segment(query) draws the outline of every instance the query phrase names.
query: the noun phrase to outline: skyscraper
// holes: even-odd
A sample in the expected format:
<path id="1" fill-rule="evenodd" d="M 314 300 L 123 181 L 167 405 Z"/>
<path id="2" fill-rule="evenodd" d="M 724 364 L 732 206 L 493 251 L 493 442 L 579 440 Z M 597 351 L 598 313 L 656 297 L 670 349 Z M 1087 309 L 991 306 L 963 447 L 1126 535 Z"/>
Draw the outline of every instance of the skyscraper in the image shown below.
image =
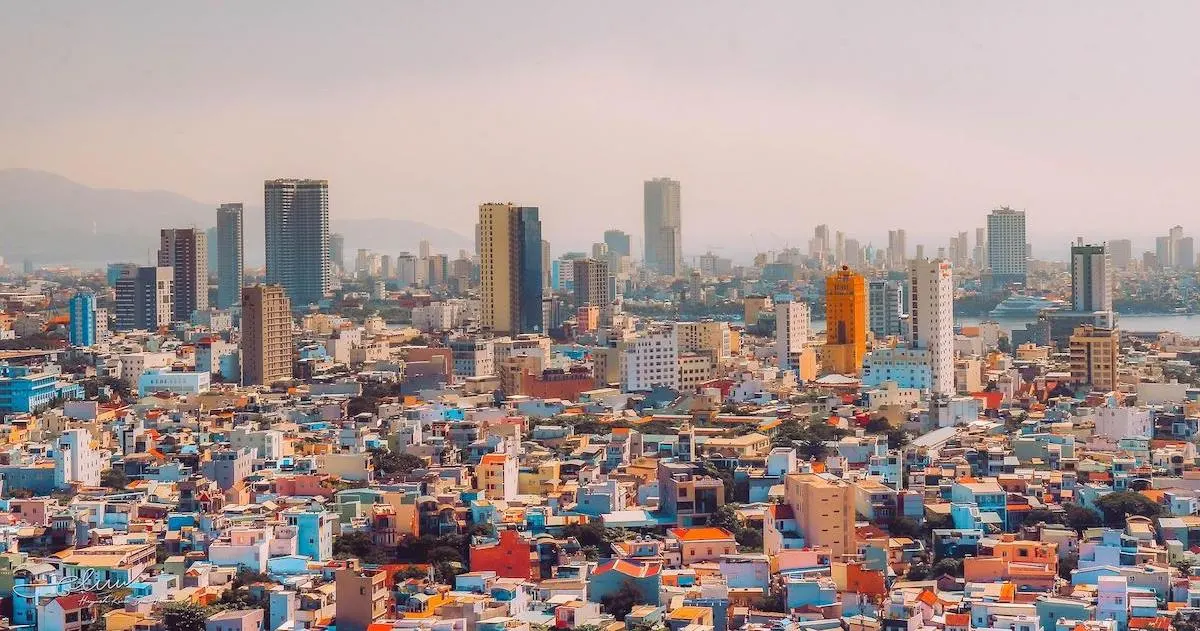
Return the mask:
<path id="1" fill-rule="evenodd" d="M 613 257 L 631 256 L 631 242 L 630 235 L 620 230 L 607 230 L 604 234 L 604 241 L 608 247 L 609 254 Z"/>
<path id="2" fill-rule="evenodd" d="M 897 269 L 903 268 L 907 259 L 906 231 L 903 229 L 890 230 L 888 234 L 888 253 L 887 253 L 889 264 L 892 268 Z"/>
<path id="3" fill-rule="evenodd" d="M 268 284 L 279 284 L 285 289 L 292 303 L 298 306 L 319 302 L 329 290 L 331 277 L 330 262 L 328 182 L 324 180 L 277 179 L 265 181 L 264 188 L 266 246 L 266 276 Z"/>
<path id="4" fill-rule="evenodd" d="M 1112 267 L 1105 245 L 1084 245 L 1080 239 L 1071 249 L 1071 268 L 1072 310 L 1080 312 L 1112 311 Z"/>
<path id="5" fill-rule="evenodd" d="M 73 296 L 69 301 L 69 341 L 72 346 L 83 347 L 91 346 L 97 343 L 97 311 L 95 294 L 81 291 Z"/>
<path id="6" fill-rule="evenodd" d="M 482 298 L 482 326 L 495 332 L 516 334 L 542 332 L 542 288 L 543 284 L 541 227 L 538 208 L 493 203 L 480 205 L 480 266 Z"/>
<path id="7" fill-rule="evenodd" d="M 932 393 L 950 396 L 956 392 L 955 385 L 953 344 L 954 340 L 953 317 L 953 291 L 952 266 L 948 261 L 915 259 L 909 264 L 911 341 L 914 348 L 926 350 L 929 354 Z"/>
<path id="8" fill-rule="evenodd" d="M 243 385 L 268 385 L 277 381 L 288 380 L 293 377 L 293 351 L 291 305 L 284 289 L 278 286 L 255 285 L 243 288 L 241 292 L 242 315 L 241 320 L 241 364 Z"/>
<path id="9" fill-rule="evenodd" d="M 330 245 L 331 272 L 340 276 L 345 273 L 345 239 L 343 233 L 332 233 L 329 235 Z"/>
<path id="10" fill-rule="evenodd" d="M 1183 230 L 1182 226 L 1176 225 L 1169 230 L 1168 236 L 1170 244 L 1170 260 L 1163 265 L 1178 268 L 1182 268 L 1182 259 L 1179 249 L 1180 242 L 1183 238 Z"/>
<path id="11" fill-rule="evenodd" d="M 868 322 L 867 293 L 865 278 L 845 266 L 826 278 L 826 343 L 824 351 L 825 371 L 843 374 L 857 374 L 861 369 L 866 350 Z"/>
<path id="12" fill-rule="evenodd" d="M 776 317 L 776 353 L 779 367 L 784 370 L 795 370 L 799 368 L 799 358 L 809 338 L 810 316 L 810 309 L 807 303 L 795 300 L 790 296 L 776 297 L 775 307 Z"/>
<path id="13" fill-rule="evenodd" d="M 1078 384 L 1089 384 L 1094 391 L 1108 392 L 1116 389 L 1119 358 L 1120 334 L 1118 329 L 1114 328 L 1097 327 L 1089 324 L 1076 327 L 1069 340 L 1071 380 Z"/>
<path id="14" fill-rule="evenodd" d="M 1107 248 L 1109 254 L 1111 263 L 1114 269 L 1121 270 L 1127 269 L 1132 261 L 1132 242 L 1128 239 L 1117 239 L 1107 242 Z"/>
<path id="15" fill-rule="evenodd" d="M 1160 236 L 1156 238 L 1155 258 L 1157 265 L 1161 270 L 1173 266 L 1174 254 L 1172 248 L 1171 236 Z"/>
<path id="16" fill-rule="evenodd" d="M 1181 237 L 1176 244 L 1175 261 L 1176 269 L 1185 270 L 1191 270 L 1195 269 L 1196 265 L 1194 246 L 1194 242 L 1192 237 Z"/>
<path id="17" fill-rule="evenodd" d="M 115 288 L 116 324 L 117 330 L 127 331 L 135 329 L 156 330 L 171 323 L 174 313 L 173 303 L 174 295 L 173 270 L 169 267 L 138 267 L 123 269 Z"/>
<path id="18" fill-rule="evenodd" d="M 903 334 L 901 316 L 904 312 L 902 287 L 899 281 L 883 279 L 872 279 L 868 285 L 868 298 L 869 322 L 870 329 L 877 338 L 881 339 L 891 336 L 899 337 Z"/>
<path id="19" fill-rule="evenodd" d="M 239 304 L 244 275 L 243 203 L 230 203 L 221 205 L 217 210 L 217 255 L 216 262 L 218 284 L 217 297 L 217 308 L 226 309 Z"/>
<path id="20" fill-rule="evenodd" d="M 646 267 L 666 276 L 679 276 L 682 270 L 681 210 L 680 199 L 680 182 L 667 178 L 656 178 L 644 183 L 644 198 L 645 262 Z"/>
<path id="21" fill-rule="evenodd" d="M 992 211 L 988 216 L 987 223 L 988 246 L 987 250 L 988 266 L 990 270 L 992 287 L 998 289 L 1010 284 L 1019 284 L 1024 285 L 1027 281 L 1027 267 L 1028 249 L 1026 235 L 1026 217 L 1024 211 L 1017 211 L 1005 206 Z"/>
<path id="22" fill-rule="evenodd" d="M 592 259 L 580 259 L 572 262 L 573 268 L 575 307 L 594 306 L 600 308 L 602 313 L 609 309 L 611 300 L 609 296 L 609 272 L 607 262 L 602 260 Z"/>
<path id="23" fill-rule="evenodd" d="M 158 253 L 158 267 L 172 267 L 174 283 L 174 310 L 173 317 L 175 321 L 190 321 L 195 311 L 208 311 L 208 255 L 207 236 L 205 232 L 192 228 L 187 229 L 162 229 L 160 233 L 160 247 Z"/>

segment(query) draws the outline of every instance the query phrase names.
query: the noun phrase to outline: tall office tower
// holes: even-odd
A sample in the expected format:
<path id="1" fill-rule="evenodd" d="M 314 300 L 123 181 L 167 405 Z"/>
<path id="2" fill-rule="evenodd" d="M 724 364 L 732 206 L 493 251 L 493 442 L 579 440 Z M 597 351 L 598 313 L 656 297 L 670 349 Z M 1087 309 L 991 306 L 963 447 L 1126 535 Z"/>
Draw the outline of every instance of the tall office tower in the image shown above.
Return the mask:
<path id="1" fill-rule="evenodd" d="M 645 262 L 646 267 L 666 276 L 679 276 L 682 272 L 681 210 L 680 201 L 680 182 L 666 178 L 656 178 L 644 183 L 644 198 Z"/>
<path id="2" fill-rule="evenodd" d="M 971 253 L 967 232 L 959 232 L 957 237 L 951 237 L 950 248 L 950 257 L 952 262 L 956 267 L 960 266 L 965 268 L 971 257 Z"/>
<path id="3" fill-rule="evenodd" d="M 952 265 L 946 260 L 914 260 L 909 265 L 909 312 L 911 320 L 911 341 L 914 348 L 928 350 L 931 375 L 931 393 L 950 396 L 956 393 L 955 385 L 953 344 L 954 340 L 953 315 L 953 292 Z"/>
<path id="4" fill-rule="evenodd" d="M 925 258 L 925 249 L 923 244 L 918 244 L 915 249 L 915 259 L 921 259 Z"/>
<path id="5" fill-rule="evenodd" d="M 341 276 L 345 274 L 345 236 L 341 233 L 330 233 L 329 238 L 330 246 L 329 246 L 331 266 L 331 273 Z"/>
<path id="6" fill-rule="evenodd" d="M 604 313 L 611 305 L 611 298 L 609 294 L 609 269 L 606 261 L 597 259 L 583 259 L 573 261 L 574 297 L 576 307 L 594 306 L 599 308 Z"/>
<path id="7" fill-rule="evenodd" d="M 616 257 L 627 256 L 631 256 L 631 242 L 630 235 L 620 230 L 607 230 L 604 234 L 604 241 L 608 248 L 610 256 Z"/>
<path id="8" fill-rule="evenodd" d="M 869 321 L 870 329 L 876 338 L 883 339 L 890 336 L 901 337 L 903 333 L 901 316 L 904 312 L 903 303 L 903 290 L 899 281 L 883 279 L 872 279 L 868 285 L 868 297 Z"/>
<path id="9" fill-rule="evenodd" d="M 1026 217 L 1024 211 L 1017 211 L 1005 206 L 992 211 L 987 218 L 988 247 L 987 252 L 992 284 L 993 288 L 1000 288 L 1010 284 L 1019 284 L 1024 285 L 1027 281 L 1027 268 L 1028 248 L 1026 234 Z"/>
<path id="10" fill-rule="evenodd" d="M 543 284 L 541 227 L 538 208 L 493 203 L 480 205 L 480 266 L 482 302 L 482 326 L 495 332 L 513 334 L 542 332 L 542 288 Z"/>
<path id="11" fill-rule="evenodd" d="M 443 254 L 437 254 L 427 258 L 427 284 L 431 287 L 445 286 L 447 278 L 447 272 L 449 265 L 448 257 Z"/>
<path id="12" fill-rule="evenodd" d="M 551 249 L 548 240 L 543 240 L 541 246 L 543 289 L 543 294 L 553 293 L 552 279 L 551 274 Z"/>
<path id="13" fill-rule="evenodd" d="M 607 261 L 609 253 L 608 251 L 607 244 L 602 242 L 592 243 L 591 252 L 591 258 L 598 260 L 603 260 Z"/>
<path id="14" fill-rule="evenodd" d="M 1196 268 L 1196 261 L 1194 247 L 1194 242 L 1192 237 L 1182 237 L 1176 245 L 1175 262 L 1177 268 L 1183 270 L 1191 270 Z"/>
<path id="15" fill-rule="evenodd" d="M 859 241 L 851 238 L 846 238 L 844 245 L 844 249 L 845 263 L 853 267 L 857 267 L 863 265 L 863 251 Z"/>
<path id="16" fill-rule="evenodd" d="M 975 233 L 975 246 L 973 254 L 973 261 L 978 268 L 982 268 L 986 265 L 987 255 L 987 245 L 986 228 L 976 228 Z"/>
<path id="17" fill-rule="evenodd" d="M 266 246 L 266 283 L 280 285 L 285 289 L 292 304 L 299 306 L 320 302 L 330 289 L 329 202 L 327 180 L 291 179 L 277 179 L 264 182 Z"/>
<path id="18" fill-rule="evenodd" d="M 291 304 L 284 288 L 272 285 L 255 285 L 241 289 L 242 314 L 241 319 L 241 364 L 243 385 L 269 385 L 278 381 L 290 380 L 293 376 L 293 349 Z"/>
<path id="19" fill-rule="evenodd" d="M 393 258 L 389 255 L 384 254 L 380 258 L 380 271 L 379 278 L 385 280 L 391 280 L 396 274 L 396 270 L 393 263 Z"/>
<path id="20" fill-rule="evenodd" d="M 857 374 L 861 371 L 863 358 L 866 354 L 868 322 L 867 291 L 865 278 L 844 266 L 840 270 L 826 277 L 826 342 L 824 350 L 825 371 L 834 373 Z"/>
<path id="21" fill-rule="evenodd" d="M 417 270 L 419 263 L 417 257 L 407 252 L 402 252 L 396 257 L 395 264 L 395 273 L 399 287 L 403 288 L 413 286 L 417 284 L 419 276 Z"/>
<path id="22" fill-rule="evenodd" d="M 1070 359 L 1070 366 L 1072 381 L 1078 384 L 1089 384 L 1094 391 L 1108 392 L 1116 389 L 1120 338 L 1118 329 L 1096 327 L 1090 324 L 1077 327 L 1069 339 Z"/>
<path id="23" fill-rule="evenodd" d="M 1109 256 L 1104 245 L 1085 245 L 1080 237 L 1071 249 L 1071 268 L 1072 310 L 1080 312 L 1112 311 L 1112 269 Z"/>
<path id="24" fill-rule="evenodd" d="M 1183 236 L 1183 228 L 1177 224 L 1169 230 L 1168 235 L 1170 246 L 1170 260 L 1163 265 L 1178 268 L 1181 266 L 1181 259 L 1179 251 L 1179 244 Z"/>
<path id="25" fill-rule="evenodd" d="M 88 292 L 78 292 L 69 301 L 69 341 L 72 346 L 83 347 L 92 346 L 98 342 L 97 315 L 96 298 L 95 294 Z"/>
<path id="26" fill-rule="evenodd" d="M 784 370 L 794 370 L 799 368 L 799 358 L 809 340 L 810 316 L 810 309 L 807 303 L 795 300 L 787 296 L 782 299 L 777 298 L 775 303 L 776 323 L 776 351 L 779 367 Z"/>
<path id="27" fill-rule="evenodd" d="M 1132 242 L 1128 239 L 1118 239 L 1107 242 L 1107 248 L 1113 269 L 1120 270 L 1128 269 L 1132 261 Z"/>
<path id="28" fill-rule="evenodd" d="M 846 263 L 846 239 L 844 233 L 840 231 L 835 232 L 834 245 L 834 259 L 837 264 L 842 264 Z"/>
<path id="29" fill-rule="evenodd" d="M 117 280 L 115 292 L 117 330 L 126 331 L 137 329 L 142 329 L 154 331 L 171 323 L 174 315 L 174 293 L 173 270 L 169 267 L 137 267 L 123 270 L 121 277 Z"/>
<path id="30" fill-rule="evenodd" d="M 891 267 L 898 269 L 904 267 L 907 257 L 906 231 L 902 229 L 890 230 L 888 234 L 888 260 Z"/>
<path id="31" fill-rule="evenodd" d="M 1171 266 L 1174 258 L 1170 236 L 1161 236 L 1156 238 L 1156 243 L 1155 256 L 1156 266 L 1160 268 L 1166 268 Z"/>
<path id="32" fill-rule="evenodd" d="M 194 311 L 208 311 L 208 287 L 207 234 L 196 229 L 162 229 L 160 233 L 160 247 L 158 251 L 158 267 L 172 267 L 174 282 L 174 312 L 173 317 L 175 321 L 190 321 Z"/>
<path id="33" fill-rule="evenodd" d="M 426 240 L 421 240 L 419 243 L 418 254 L 419 258 L 428 259 L 431 255 L 431 245 L 430 241 Z"/>
<path id="34" fill-rule="evenodd" d="M 244 275 L 243 206 L 240 202 L 220 205 L 217 210 L 217 249 L 217 257 L 215 262 L 218 282 L 217 307 L 221 309 L 227 309 L 239 304 Z"/>
<path id="35" fill-rule="evenodd" d="M 822 224 L 815 227 L 813 232 L 813 236 L 809 243 L 809 254 L 811 258 L 823 260 L 828 257 L 830 248 L 829 229 L 827 225 Z"/>

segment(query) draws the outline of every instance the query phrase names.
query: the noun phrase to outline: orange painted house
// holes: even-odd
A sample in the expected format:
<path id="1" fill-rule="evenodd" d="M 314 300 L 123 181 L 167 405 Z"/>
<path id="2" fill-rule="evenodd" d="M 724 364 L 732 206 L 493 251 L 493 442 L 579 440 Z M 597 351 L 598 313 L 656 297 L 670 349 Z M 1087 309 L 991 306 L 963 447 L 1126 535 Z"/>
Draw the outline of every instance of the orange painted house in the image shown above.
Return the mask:
<path id="1" fill-rule="evenodd" d="M 535 580 L 540 580 L 540 569 L 537 559 L 537 552 L 531 540 L 524 538 L 517 530 L 507 529 L 500 532 L 497 541 L 480 545 L 473 545 L 470 549 L 470 568 L 471 572 L 494 571 L 500 577 Z"/>

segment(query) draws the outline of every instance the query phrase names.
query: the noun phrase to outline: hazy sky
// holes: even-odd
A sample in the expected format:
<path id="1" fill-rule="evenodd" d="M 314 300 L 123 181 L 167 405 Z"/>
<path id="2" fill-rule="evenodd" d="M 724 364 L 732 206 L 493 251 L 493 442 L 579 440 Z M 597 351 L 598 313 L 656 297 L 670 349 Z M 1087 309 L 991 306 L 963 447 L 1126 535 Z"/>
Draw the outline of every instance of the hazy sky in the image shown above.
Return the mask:
<path id="1" fill-rule="evenodd" d="M 1176 222 L 1190 228 L 1198 205 L 1197 152 L 1200 147 L 1200 4 L 1193 2 L 698 2 L 520 2 L 297 2 L 6 2 L 0 22 L 0 165 L 46 169 L 93 186 L 172 190 L 203 201 L 247 200 L 260 205 L 264 177 L 328 177 L 333 217 L 402 216 L 445 225 L 469 236 L 480 201 L 513 201 L 541 206 L 545 233 L 558 250 L 598 241 L 604 228 L 623 228 L 641 237 L 642 179 L 667 175 L 682 181 L 685 251 L 696 255 L 710 244 L 738 251 L 762 248 L 804 244 L 818 222 L 879 243 L 889 227 L 902 226 L 930 241 L 982 225 L 987 209 L 1003 204 L 1026 209 L 1036 245 L 1080 233 L 1092 239 L 1163 233 Z"/>

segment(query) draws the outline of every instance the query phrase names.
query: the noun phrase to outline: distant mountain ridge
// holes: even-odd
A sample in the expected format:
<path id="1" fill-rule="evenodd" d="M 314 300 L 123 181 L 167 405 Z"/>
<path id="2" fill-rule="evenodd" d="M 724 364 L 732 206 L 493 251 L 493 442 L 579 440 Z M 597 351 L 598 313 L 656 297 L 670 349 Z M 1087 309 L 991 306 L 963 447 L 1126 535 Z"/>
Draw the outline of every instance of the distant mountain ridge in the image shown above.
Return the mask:
<path id="1" fill-rule="evenodd" d="M 193 226 L 204 229 L 214 226 L 216 204 L 200 202 L 172 192 L 92 188 L 56 174 L 30 169 L 0 169 L 0 253 L 11 265 L 27 258 L 38 264 L 66 264 L 98 266 L 106 262 L 147 262 L 155 255 L 160 228 Z M 331 217 L 331 231 L 345 234 L 347 264 L 352 266 L 355 248 L 370 248 L 389 255 L 405 251 L 416 252 L 421 240 L 429 240 L 434 250 L 455 257 L 459 249 L 473 250 L 473 240 L 448 229 L 404 219 L 341 219 Z M 244 230 L 247 265 L 260 267 L 264 259 L 263 207 L 247 204 Z"/>

